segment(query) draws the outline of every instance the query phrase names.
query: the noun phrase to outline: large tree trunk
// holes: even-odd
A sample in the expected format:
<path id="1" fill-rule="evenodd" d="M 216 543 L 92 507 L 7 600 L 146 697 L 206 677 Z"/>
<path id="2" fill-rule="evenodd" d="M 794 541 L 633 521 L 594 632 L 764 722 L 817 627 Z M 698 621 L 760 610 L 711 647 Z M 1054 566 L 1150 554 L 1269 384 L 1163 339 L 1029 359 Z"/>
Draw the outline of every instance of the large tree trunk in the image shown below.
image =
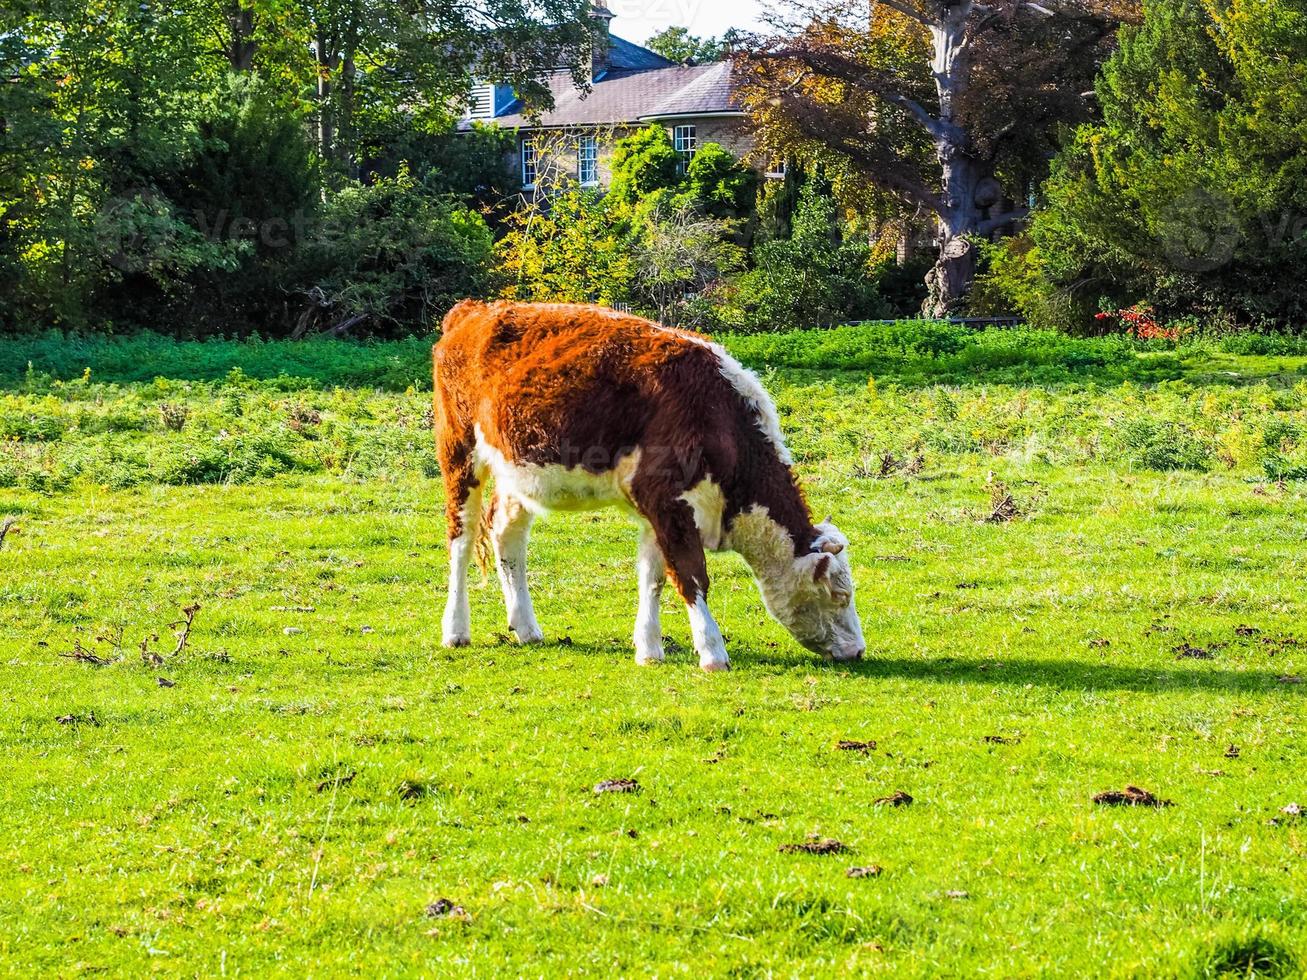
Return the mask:
<path id="1" fill-rule="evenodd" d="M 975 191 L 979 178 L 979 168 L 975 161 L 954 147 L 946 146 L 939 149 L 944 193 L 947 209 L 938 217 L 939 251 L 936 263 L 926 277 L 928 294 L 923 309 L 923 315 L 931 318 L 944 319 L 960 313 L 974 280 L 977 264 L 977 249 L 969 236 L 976 233 L 982 219 L 982 213 L 975 200 Z"/>
<path id="2" fill-rule="evenodd" d="M 976 189 L 982 174 L 982 167 L 971 152 L 966 132 L 957 123 L 957 109 L 970 84 L 971 63 L 967 27 L 972 8 L 971 0 L 962 0 L 945 9 L 939 21 L 930 27 L 934 52 L 932 67 L 940 104 L 939 128 L 935 135 L 936 154 L 941 170 L 942 208 L 938 219 L 940 252 L 936 264 L 926 278 L 928 295 L 922 311 L 926 317 L 944 318 L 958 314 L 973 283 L 976 270 L 976 249 L 968 237 L 978 230 L 983 214 L 976 202 Z"/>
<path id="3" fill-rule="evenodd" d="M 235 0 L 226 7 L 226 19 L 231 33 L 231 37 L 226 52 L 231 70 L 235 72 L 247 72 L 252 71 L 257 45 L 253 38 L 255 24 L 254 11 L 244 6 L 241 0 Z"/>

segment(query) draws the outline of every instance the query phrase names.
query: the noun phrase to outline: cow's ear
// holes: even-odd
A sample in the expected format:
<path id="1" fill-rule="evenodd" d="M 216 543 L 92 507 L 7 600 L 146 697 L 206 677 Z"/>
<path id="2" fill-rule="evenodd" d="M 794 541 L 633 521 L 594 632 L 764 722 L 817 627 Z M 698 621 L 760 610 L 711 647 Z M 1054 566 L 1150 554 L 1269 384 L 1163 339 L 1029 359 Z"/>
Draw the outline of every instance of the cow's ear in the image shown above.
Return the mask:
<path id="1" fill-rule="evenodd" d="M 830 556 L 826 554 L 822 554 L 814 564 L 813 569 L 813 582 L 819 582 L 826 578 L 829 574 L 830 568 Z"/>

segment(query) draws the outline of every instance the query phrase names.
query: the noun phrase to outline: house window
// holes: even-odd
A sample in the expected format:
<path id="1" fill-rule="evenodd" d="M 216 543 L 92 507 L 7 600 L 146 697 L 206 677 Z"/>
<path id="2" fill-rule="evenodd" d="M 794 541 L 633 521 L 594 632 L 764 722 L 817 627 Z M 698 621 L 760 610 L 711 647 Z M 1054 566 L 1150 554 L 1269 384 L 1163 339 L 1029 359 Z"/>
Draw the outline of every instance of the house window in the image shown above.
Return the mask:
<path id="1" fill-rule="evenodd" d="M 577 170 L 579 183 L 583 186 L 594 186 L 598 184 L 598 163 L 597 138 L 592 135 L 583 135 L 578 138 L 577 157 Z"/>
<path id="2" fill-rule="evenodd" d="M 697 147 L 696 127 L 692 125 L 678 125 L 673 128 L 673 142 L 674 148 L 679 156 L 678 165 L 678 172 L 684 175 Z"/>
<path id="3" fill-rule="evenodd" d="M 529 190 L 535 186 L 537 179 L 537 146 L 534 139 L 524 139 L 521 144 L 522 186 Z"/>
<path id="4" fill-rule="evenodd" d="M 784 158 L 773 159 L 773 161 L 764 175 L 770 179 L 783 179 L 786 175 L 786 169 L 787 165 Z"/>
<path id="5" fill-rule="evenodd" d="M 471 87 L 469 94 L 469 102 L 467 114 L 469 118 L 486 118 L 494 116 L 495 90 L 493 84 L 476 84 Z"/>

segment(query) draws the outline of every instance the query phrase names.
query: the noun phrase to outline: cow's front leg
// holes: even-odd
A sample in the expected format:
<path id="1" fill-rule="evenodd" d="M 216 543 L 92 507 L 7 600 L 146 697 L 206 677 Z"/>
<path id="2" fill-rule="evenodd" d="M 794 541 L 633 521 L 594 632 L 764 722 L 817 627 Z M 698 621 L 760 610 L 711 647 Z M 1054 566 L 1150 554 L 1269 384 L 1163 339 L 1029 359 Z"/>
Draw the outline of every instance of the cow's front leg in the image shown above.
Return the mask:
<path id="1" fill-rule="evenodd" d="M 699 656 L 701 668 L 707 672 L 729 670 L 729 660 L 720 631 L 708 608 L 705 594 L 699 594 L 693 603 L 687 602 L 687 606 L 695 649 Z"/>
<path id="2" fill-rule="evenodd" d="M 544 637 L 535 617 L 527 583 L 526 567 L 529 533 L 533 515 L 516 497 L 500 495 L 495 501 L 491 530 L 497 570 L 504 597 L 509 626 L 521 643 L 539 643 Z"/>
<path id="3" fill-rule="evenodd" d="M 700 667 L 706 671 L 729 670 L 729 661 L 721 634 L 707 606 L 708 578 L 704 548 L 691 508 L 683 501 L 675 500 L 654 512 L 650 517 L 657 543 L 663 554 L 674 584 L 687 606 L 695 649 L 699 656 Z"/>
<path id="4" fill-rule="evenodd" d="M 638 664 L 644 665 L 662 662 L 664 657 L 660 619 L 660 598 L 666 578 L 666 562 L 657 542 L 653 527 L 644 523 L 641 527 L 637 560 L 638 578 L 638 607 L 634 632 L 635 659 Z"/>
<path id="5" fill-rule="evenodd" d="M 481 519 L 482 489 L 480 485 L 469 485 L 471 478 L 470 474 L 460 482 L 447 477 L 447 518 L 449 530 L 449 578 L 446 604 L 442 620 L 442 644 L 448 648 L 470 645 L 470 615 L 467 580 L 468 568 L 472 557 Z"/>

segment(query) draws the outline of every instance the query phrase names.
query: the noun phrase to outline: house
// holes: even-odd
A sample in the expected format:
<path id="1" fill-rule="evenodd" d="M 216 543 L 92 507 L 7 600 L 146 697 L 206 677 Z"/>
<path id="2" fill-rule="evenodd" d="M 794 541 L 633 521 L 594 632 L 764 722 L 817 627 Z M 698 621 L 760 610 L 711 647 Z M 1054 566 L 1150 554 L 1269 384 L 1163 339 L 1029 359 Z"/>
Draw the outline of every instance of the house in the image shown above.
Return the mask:
<path id="1" fill-rule="evenodd" d="M 608 162 L 615 141 L 650 124 L 665 127 L 685 167 L 701 144 L 716 142 L 743 159 L 754 147 L 748 119 L 737 101 L 730 62 L 684 66 L 611 33 L 612 12 L 597 3 L 591 12 L 595 27 L 591 59 L 591 84 L 588 92 L 577 89 L 569 66 L 555 69 L 547 80 L 554 107 L 533 118 L 509 87 L 481 82 L 474 85 L 461 128 L 467 129 L 479 123 L 517 130 L 518 140 L 512 164 L 518 170 L 523 188 L 535 191 L 569 178 L 586 187 L 607 187 L 610 177 Z"/>

